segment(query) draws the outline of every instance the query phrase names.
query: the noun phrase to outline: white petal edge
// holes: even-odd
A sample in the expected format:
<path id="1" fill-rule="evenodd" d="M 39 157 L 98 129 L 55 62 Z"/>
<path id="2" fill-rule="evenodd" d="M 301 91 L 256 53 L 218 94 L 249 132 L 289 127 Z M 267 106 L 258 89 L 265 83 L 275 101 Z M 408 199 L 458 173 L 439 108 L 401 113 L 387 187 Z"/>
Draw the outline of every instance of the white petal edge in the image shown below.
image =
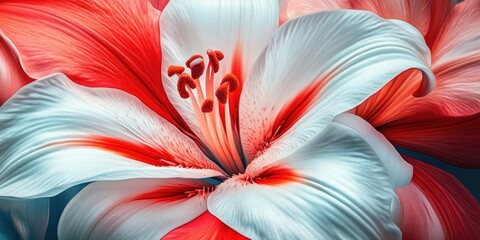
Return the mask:
<path id="1" fill-rule="evenodd" d="M 100 180 L 117 180 L 135 178 L 156 178 L 175 177 L 204 178 L 221 175 L 214 164 L 209 161 L 193 142 L 172 125 L 142 104 L 137 98 L 118 90 L 103 88 L 87 88 L 73 83 L 64 74 L 55 74 L 27 85 L 10 98 L 0 109 L 0 125 L 3 129 L 0 133 L 0 196 L 31 198 L 53 196 L 72 186 L 85 182 Z M 126 157 L 113 151 L 108 151 L 99 147 L 75 143 L 92 137 L 93 136 L 103 136 L 137 144 L 143 144 L 159 151 L 166 151 L 183 165 L 159 167 Z M 62 144 L 71 140 L 73 144 Z"/>

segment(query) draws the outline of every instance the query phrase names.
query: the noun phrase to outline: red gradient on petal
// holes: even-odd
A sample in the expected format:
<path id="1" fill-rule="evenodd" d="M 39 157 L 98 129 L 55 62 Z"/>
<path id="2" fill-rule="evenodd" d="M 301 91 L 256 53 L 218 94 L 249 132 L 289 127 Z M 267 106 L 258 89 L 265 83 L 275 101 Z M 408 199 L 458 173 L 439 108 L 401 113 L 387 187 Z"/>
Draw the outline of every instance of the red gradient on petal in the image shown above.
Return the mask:
<path id="1" fill-rule="evenodd" d="M 92 136 L 87 139 L 78 139 L 68 140 L 60 142 L 54 143 L 57 145 L 61 145 L 84 146 L 93 147 L 112 152 L 128 158 L 156 166 L 182 166 L 182 162 L 184 162 L 174 158 L 174 156 L 167 152 L 152 147 L 142 143 L 134 143 L 119 139 L 117 139 L 101 136 Z"/>
<path id="2" fill-rule="evenodd" d="M 480 141 L 480 113 L 471 116 L 463 117 L 450 117 L 440 116 L 427 112 L 422 113 L 417 113 L 415 118 L 411 117 L 397 120 L 376 128 L 390 141 L 395 145 L 403 148 L 427 154 L 450 164 L 461 167 L 470 168 L 480 168 L 480 148 L 477 146 Z"/>
<path id="3" fill-rule="evenodd" d="M 258 176 L 253 179 L 254 182 L 258 184 L 268 185 L 272 186 L 276 186 L 286 184 L 293 182 L 298 182 L 300 178 L 298 174 L 293 170 L 288 168 L 278 166 L 274 166 L 269 168 L 265 170 Z"/>
<path id="4" fill-rule="evenodd" d="M 0 106 L 11 96 L 19 89 L 23 86 L 31 82 L 32 80 L 24 71 L 20 63 L 19 58 L 13 46 L 0 34 L 0 99 Z"/>
<path id="5" fill-rule="evenodd" d="M 277 186 L 294 182 L 298 182 L 301 181 L 301 177 L 292 169 L 287 168 L 282 166 L 271 166 L 266 169 L 262 170 L 262 172 L 258 174 L 253 173 L 249 174 L 248 173 L 240 175 L 236 178 L 240 181 L 243 181 L 249 183 L 261 184 L 264 185 Z"/>
<path id="6" fill-rule="evenodd" d="M 414 166 L 413 178 L 410 184 L 414 184 L 421 192 L 428 201 L 428 203 L 433 209 L 441 225 L 445 239 L 476 239 L 480 234 L 480 206 L 466 188 L 454 177 L 450 174 L 444 171 L 417 160 L 404 156 L 405 159 Z M 402 229 L 403 239 L 424 239 L 428 226 L 422 227 L 422 223 L 431 221 L 432 216 L 419 214 L 418 204 L 410 205 L 410 201 L 414 200 L 419 196 L 414 196 L 415 193 L 409 190 L 407 185 L 405 188 L 397 190 L 402 211 L 401 215 L 400 228 Z"/>
<path id="7" fill-rule="evenodd" d="M 271 131 L 264 138 L 264 142 L 269 143 L 273 142 L 280 137 L 285 133 L 307 112 L 318 96 L 318 94 L 328 81 L 324 80 L 325 81 L 316 81 L 311 85 L 306 87 L 295 97 L 288 103 L 282 107 L 275 120 L 271 128 Z"/>
<path id="8" fill-rule="evenodd" d="M 168 4 L 169 0 L 149 0 L 153 7 L 161 11 L 163 11 L 163 10 L 166 6 Z"/>
<path id="9" fill-rule="evenodd" d="M 207 211 L 195 219 L 173 230 L 165 235 L 161 240 L 185 239 L 206 240 L 214 239 L 235 240 L 244 240 L 248 239 L 248 238 L 240 234 L 225 224 L 216 217 L 209 212 Z"/>
<path id="10" fill-rule="evenodd" d="M 202 190 L 197 188 L 200 186 L 180 185 L 173 185 L 171 186 L 164 186 L 154 191 L 149 192 L 138 195 L 128 201 L 147 200 L 153 200 L 156 202 L 173 202 L 186 200 L 190 198 L 198 195 Z"/>
<path id="11" fill-rule="evenodd" d="M 7 0 L 0 3 L 0 23 L 3 33 L 10 38 L 19 51 L 24 66 L 27 73 L 34 78 L 41 78 L 54 73 L 62 72 L 75 82 L 90 87 L 101 87 L 116 88 L 134 95 L 155 112 L 191 136 L 191 131 L 169 101 L 163 87 L 161 75 L 161 58 L 159 17 L 160 12 L 156 10 L 146 1 L 127 0 L 87 1 L 49 0 L 42 1 L 30 0 L 23 1 Z"/>

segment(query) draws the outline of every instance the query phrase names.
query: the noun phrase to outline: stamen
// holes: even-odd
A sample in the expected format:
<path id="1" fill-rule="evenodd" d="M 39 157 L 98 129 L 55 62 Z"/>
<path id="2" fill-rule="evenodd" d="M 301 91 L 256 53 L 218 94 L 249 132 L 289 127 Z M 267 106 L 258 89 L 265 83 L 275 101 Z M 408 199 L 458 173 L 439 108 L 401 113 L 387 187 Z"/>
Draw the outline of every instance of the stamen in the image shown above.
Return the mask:
<path id="1" fill-rule="evenodd" d="M 224 83 L 219 86 L 221 87 L 218 87 L 215 93 L 215 95 L 219 101 L 220 103 L 224 104 L 226 103 L 228 99 L 229 89 L 229 83 L 227 82 Z"/>
<path id="2" fill-rule="evenodd" d="M 216 56 L 219 61 L 223 59 L 224 59 L 224 55 L 221 51 L 217 50 L 214 51 L 214 52 Z"/>
<path id="3" fill-rule="evenodd" d="M 168 67 L 167 73 L 169 77 L 173 77 L 171 76 L 178 74 L 182 74 L 184 72 L 185 68 L 181 66 L 172 65 Z"/>
<path id="4" fill-rule="evenodd" d="M 212 112 L 214 104 L 214 101 L 211 99 L 206 99 L 203 103 L 201 108 L 202 110 L 202 112 L 207 113 Z"/>
<path id="5" fill-rule="evenodd" d="M 229 91 L 230 93 L 235 91 L 239 86 L 239 81 L 237 77 L 233 74 L 231 73 L 229 73 L 225 76 L 224 76 L 220 84 L 229 83 Z"/>
<path id="6" fill-rule="evenodd" d="M 219 58 L 218 60 L 217 55 L 214 50 L 209 49 L 208 51 L 207 49 L 207 53 L 209 60 L 209 61 L 213 68 L 214 73 L 216 73 L 218 72 L 220 67 L 219 62 Z"/>
<path id="7" fill-rule="evenodd" d="M 177 89 L 181 97 L 185 99 L 188 98 L 189 98 L 190 94 L 188 92 L 185 88 L 186 84 L 187 85 L 192 89 L 196 89 L 196 85 L 192 77 L 189 75 L 185 73 L 184 73 L 180 75 L 180 76 L 177 83 Z"/>
<path id="8" fill-rule="evenodd" d="M 186 62 L 186 66 L 191 69 L 191 75 L 193 79 L 198 79 L 203 73 L 205 69 L 205 66 L 203 58 L 201 55 L 196 54 L 196 55 L 191 56 Z"/>

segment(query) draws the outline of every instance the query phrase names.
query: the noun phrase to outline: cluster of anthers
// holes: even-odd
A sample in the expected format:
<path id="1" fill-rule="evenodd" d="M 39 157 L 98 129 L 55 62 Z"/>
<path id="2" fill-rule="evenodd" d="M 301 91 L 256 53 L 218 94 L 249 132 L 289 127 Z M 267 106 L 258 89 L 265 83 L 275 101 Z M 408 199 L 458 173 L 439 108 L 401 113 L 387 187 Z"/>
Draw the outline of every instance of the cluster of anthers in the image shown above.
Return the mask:
<path id="1" fill-rule="evenodd" d="M 205 65 L 204 58 L 198 54 L 191 56 L 185 63 L 186 67 L 190 69 L 190 74 L 186 73 L 183 66 L 172 65 L 168 67 L 168 77 L 178 76 L 177 88 L 179 95 L 185 99 L 190 99 L 202 132 L 209 146 L 213 153 L 222 163 L 227 164 L 226 169 L 233 172 L 242 171 L 244 167 L 240 158 L 235 141 L 232 123 L 230 116 L 229 95 L 238 89 L 240 83 L 237 77 L 231 73 L 226 74 L 222 79 L 219 86 L 214 91 L 215 75 L 220 69 L 220 61 L 225 57 L 221 51 L 208 49 L 207 52 L 209 62 L 207 66 L 205 80 L 205 92 L 204 94 L 200 79 L 204 73 L 205 69 Z M 196 88 L 196 95 L 192 90 Z M 227 161 L 231 159 L 235 161 Z"/>

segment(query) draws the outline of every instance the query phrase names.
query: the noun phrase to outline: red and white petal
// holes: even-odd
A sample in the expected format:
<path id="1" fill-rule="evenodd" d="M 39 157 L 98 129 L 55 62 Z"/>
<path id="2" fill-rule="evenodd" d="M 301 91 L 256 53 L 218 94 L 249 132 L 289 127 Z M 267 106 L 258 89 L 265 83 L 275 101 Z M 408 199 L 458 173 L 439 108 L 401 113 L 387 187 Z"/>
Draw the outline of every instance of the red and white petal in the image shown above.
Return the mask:
<path id="1" fill-rule="evenodd" d="M 404 158 L 414 166 L 414 171 L 412 182 L 407 186 L 396 189 L 400 202 L 401 209 L 399 223 L 404 239 L 474 239 L 480 235 L 480 207 L 477 202 L 464 186 L 454 177 L 446 172 L 424 163 L 411 158 L 406 157 Z"/>
<path id="2" fill-rule="evenodd" d="M 477 27 L 480 26 L 480 1 L 473 0 L 459 3 L 450 14 L 438 36 L 434 46 L 432 48 L 432 69 L 436 76 L 438 84 L 434 92 L 424 100 L 412 102 L 410 107 L 420 112 L 433 108 L 437 112 L 443 115 L 450 116 L 465 116 L 478 113 L 480 112 L 480 34 Z"/>
<path id="3" fill-rule="evenodd" d="M 377 146 L 372 146 L 370 140 L 366 140 L 361 130 L 351 128 L 359 126 L 348 126 L 338 122 L 331 122 L 324 131 L 298 150 L 268 165 L 257 164 L 257 160 L 253 161 L 244 174 L 228 180 L 218 186 L 208 199 L 208 210 L 226 224 L 240 233 L 250 238 L 257 239 L 271 238 L 276 239 L 356 239 L 398 239 L 402 234 L 394 221 L 396 215 L 394 186 L 385 162 L 397 159 L 380 159 L 386 155 L 379 155 L 375 148 L 391 148 L 379 141 Z M 398 170 L 407 174 L 409 179 L 409 171 Z"/>
<path id="4" fill-rule="evenodd" d="M 477 145 L 480 141 L 480 113 L 471 116 L 461 117 L 448 117 L 435 115 L 428 112 L 423 112 L 411 117 L 393 121 L 377 128 L 391 142 L 396 146 L 430 155 L 440 160 L 456 166 L 468 168 L 480 168 L 480 150 Z"/>
<path id="5" fill-rule="evenodd" d="M 323 130 L 328 123 L 337 115 L 355 107 L 377 91 L 397 75 L 409 69 L 420 69 L 425 77 L 415 93 L 419 97 L 430 92 L 434 85 L 434 77 L 429 69 L 430 55 L 422 36 L 411 25 L 395 20 L 384 20 L 371 13 L 362 11 L 334 10 L 303 16 L 290 21 L 282 26 L 261 56 L 254 70 L 245 83 L 240 102 L 240 127 L 242 143 L 247 159 L 251 160 L 267 149 L 287 153 L 295 149 Z"/>
<path id="6" fill-rule="evenodd" d="M 362 1 L 354 0 L 284 0 L 283 7 L 280 11 L 284 14 L 286 19 L 290 19 L 299 16 L 323 10 L 340 9 L 344 9 L 365 10 L 373 12 L 382 17 L 388 19 L 396 19 L 406 21 L 414 26 L 426 37 L 426 41 L 429 46 L 434 42 L 439 30 L 453 7 L 456 1 L 452 0 L 364 0 Z"/>
<path id="7" fill-rule="evenodd" d="M 18 53 L 12 43 L 5 35 L 0 32 L 0 90 L 0 106 L 12 95 L 20 88 L 24 85 L 32 81 L 32 80 L 24 71 L 20 63 Z"/>
<path id="8" fill-rule="evenodd" d="M 49 217 L 50 203 L 48 198 L 41 198 L 37 199 L 0 199 L 0 212 L 1 212 L 10 217 L 10 220 L 15 230 L 14 230 L 20 239 L 44 239 L 49 221 Z M 2 222 L 2 227 L 0 227 L 0 237 L 6 237 L 5 239 L 11 239 L 12 236 L 8 237 L 2 235 L 3 231 L 7 231 L 10 229 L 3 229 L 4 226 L 9 226 Z"/>
<path id="9" fill-rule="evenodd" d="M 137 98 L 117 89 L 83 87 L 72 82 L 61 73 L 36 81 L 22 88 L 0 108 L 0 125 L 3 129 L 0 133 L 0 196 L 31 197 L 52 196 L 76 184 L 98 180 L 115 180 L 144 177 L 146 178 L 181 177 L 202 178 L 220 175 L 218 168 L 205 157 L 192 140 L 183 134 L 176 128 L 140 102 Z"/>
<path id="10" fill-rule="evenodd" d="M 168 77 L 167 68 L 171 65 L 183 65 L 193 54 L 203 54 L 205 63 L 209 63 L 205 53 L 207 49 L 220 50 L 224 55 L 224 59 L 220 61 L 220 70 L 215 75 L 214 89 L 219 86 L 223 76 L 230 72 L 234 73 L 242 84 L 245 77 L 273 34 L 278 25 L 278 0 L 258 0 L 248 1 L 232 0 L 227 3 L 221 0 L 207 0 L 203 1 L 187 0 L 176 0 L 169 3 L 162 13 L 161 18 L 161 37 L 163 57 L 162 69 L 163 77 L 163 83 L 169 99 L 190 126 L 197 136 L 202 136 L 196 116 L 190 100 L 182 99 L 177 90 L 177 77 Z M 206 71 L 200 79 L 204 92 L 206 87 L 205 80 Z"/>
<path id="11" fill-rule="evenodd" d="M 195 219 L 173 230 L 163 237 L 162 240 L 194 239 L 199 240 L 219 239 L 238 240 L 245 240 L 249 238 L 247 238 L 226 225 L 216 217 L 211 214 L 211 213 L 207 211 Z"/>
<path id="12" fill-rule="evenodd" d="M 149 179 L 133 179 L 121 181 L 96 182 L 87 186 L 71 200 L 63 212 L 59 222 L 58 235 L 60 239 L 159 239 L 172 230 L 196 218 L 204 213 L 207 208 L 206 204 L 207 192 L 203 192 L 203 188 L 212 187 L 212 185 L 202 180 L 182 179 L 165 179 L 161 180 Z"/>
<path id="13" fill-rule="evenodd" d="M 148 1 L 126 0 L 118 0 L 96 1 L 92 0 L 80 1 L 63 0 L 29 1 L 12 0 L 0 2 L 0 23 L 2 30 L 12 41 L 18 49 L 25 70 L 32 78 L 41 78 L 60 71 L 77 83 L 92 87 L 106 87 L 117 88 L 136 96 L 146 105 L 174 124 L 185 129 L 189 128 L 182 121 L 169 102 L 165 94 L 161 80 L 161 52 L 159 38 L 159 11 L 155 10 Z"/>

